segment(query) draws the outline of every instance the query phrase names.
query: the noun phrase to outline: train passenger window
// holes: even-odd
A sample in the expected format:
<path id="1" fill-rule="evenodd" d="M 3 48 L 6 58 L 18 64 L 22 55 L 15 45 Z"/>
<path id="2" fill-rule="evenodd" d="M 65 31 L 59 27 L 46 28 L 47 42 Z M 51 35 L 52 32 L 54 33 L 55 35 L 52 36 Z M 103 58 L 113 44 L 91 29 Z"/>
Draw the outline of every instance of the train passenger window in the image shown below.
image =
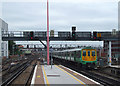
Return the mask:
<path id="1" fill-rule="evenodd" d="M 86 51 L 83 51 L 83 56 L 86 56 Z"/>
<path id="2" fill-rule="evenodd" d="M 74 57 L 76 57 L 76 51 L 74 51 Z"/>
<path id="3" fill-rule="evenodd" d="M 80 52 L 80 58 L 81 56 L 81 50 Z"/>
<path id="4" fill-rule="evenodd" d="M 71 55 L 73 57 L 74 56 L 73 51 Z"/>
<path id="5" fill-rule="evenodd" d="M 80 56 L 79 51 L 76 52 L 76 57 L 79 58 Z"/>
<path id="6" fill-rule="evenodd" d="M 95 51 L 92 51 L 92 56 L 95 56 Z"/>
<path id="7" fill-rule="evenodd" d="M 90 51 L 88 51 L 88 56 L 90 56 Z"/>

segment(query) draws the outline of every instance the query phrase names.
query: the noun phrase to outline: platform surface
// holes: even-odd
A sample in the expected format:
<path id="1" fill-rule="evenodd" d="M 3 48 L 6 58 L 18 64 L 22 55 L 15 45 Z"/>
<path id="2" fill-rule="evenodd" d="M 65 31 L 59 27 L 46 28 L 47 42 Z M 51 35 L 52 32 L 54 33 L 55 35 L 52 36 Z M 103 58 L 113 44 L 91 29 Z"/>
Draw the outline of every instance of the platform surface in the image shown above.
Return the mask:
<path id="1" fill-rule="evenodd" d="M 120 68 L 120 65 L 112 65 L 109 67 Z"/>
<path id="2" fill-rule="evenodd" d="M 54 65 L 52 68 L 52 70 L 50 66 L 44 66 L 44 69 L 46 73 L 48 81 L 50 84 L 85 84 L 85 83 L 75 77 L 70 74 L 63 70 L 58 68 L 58 66 Z"/>
<path id="3" fill-rule="evenodd" d="M 37 67 L 35 71 L 34 72 L 33 78 L 35 79 L 32 79 L 32 84 L 48 84 L 46 85 L 53 84 L 75 84 L 73 85 L 77 84 L 81 84 L 85 85 L 92 84 L 96 85 L 94 84 L 99 84 L 99 83 L 91 79 L 90 79 L 87 77 L 72 70 L 61 65 L 53 65 L 51 69 L 51 65 L 37 65 Z"/>

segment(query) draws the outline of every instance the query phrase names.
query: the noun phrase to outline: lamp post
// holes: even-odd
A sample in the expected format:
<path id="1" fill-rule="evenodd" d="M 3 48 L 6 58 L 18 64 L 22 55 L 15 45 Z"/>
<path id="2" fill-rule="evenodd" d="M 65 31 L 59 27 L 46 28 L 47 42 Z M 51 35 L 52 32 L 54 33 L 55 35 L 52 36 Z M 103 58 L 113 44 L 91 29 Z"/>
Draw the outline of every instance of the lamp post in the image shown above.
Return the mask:
<path id="1" fill-rule="evenodd" d="M 49 0 L 47 0 L 47 65 L 49 65 Z"/>

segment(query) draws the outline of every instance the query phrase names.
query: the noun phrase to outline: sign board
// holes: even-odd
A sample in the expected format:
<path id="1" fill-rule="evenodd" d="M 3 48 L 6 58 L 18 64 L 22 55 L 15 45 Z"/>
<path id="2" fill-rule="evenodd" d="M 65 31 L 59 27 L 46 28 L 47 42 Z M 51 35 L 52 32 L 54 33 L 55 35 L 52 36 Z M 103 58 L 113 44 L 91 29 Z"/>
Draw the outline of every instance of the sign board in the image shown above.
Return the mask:
<path id="1" fill-rule="evenodd" d="M 50 33 L 50 37 L 54 37 L 54 30 L 51 30 Z"/>

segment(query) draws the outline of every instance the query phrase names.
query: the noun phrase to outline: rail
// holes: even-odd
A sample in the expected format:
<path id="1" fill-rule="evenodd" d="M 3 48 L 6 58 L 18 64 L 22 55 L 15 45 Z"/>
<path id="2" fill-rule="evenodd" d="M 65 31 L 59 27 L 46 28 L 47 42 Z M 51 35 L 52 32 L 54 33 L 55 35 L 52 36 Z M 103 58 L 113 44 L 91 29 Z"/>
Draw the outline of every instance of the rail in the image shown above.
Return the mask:
<path id="1" fill-rule="evenodd" d="M 26 64 L 15 73 L 5 81 L 3 82 L 1 86 L 9 86 L 21 73 L 30 65 L 28 64 L 32 61 L 30 61 Z"/>
<path id="2" fill-rule="evenodd" d="M 35 67 L 37 62 L 33 65 L 32 72 L 31 70 L 30 75 L 26 81 L 25 85 L 23 86 L 28 86 L 29 83 L 28 83 L 34 72 Z"/>

